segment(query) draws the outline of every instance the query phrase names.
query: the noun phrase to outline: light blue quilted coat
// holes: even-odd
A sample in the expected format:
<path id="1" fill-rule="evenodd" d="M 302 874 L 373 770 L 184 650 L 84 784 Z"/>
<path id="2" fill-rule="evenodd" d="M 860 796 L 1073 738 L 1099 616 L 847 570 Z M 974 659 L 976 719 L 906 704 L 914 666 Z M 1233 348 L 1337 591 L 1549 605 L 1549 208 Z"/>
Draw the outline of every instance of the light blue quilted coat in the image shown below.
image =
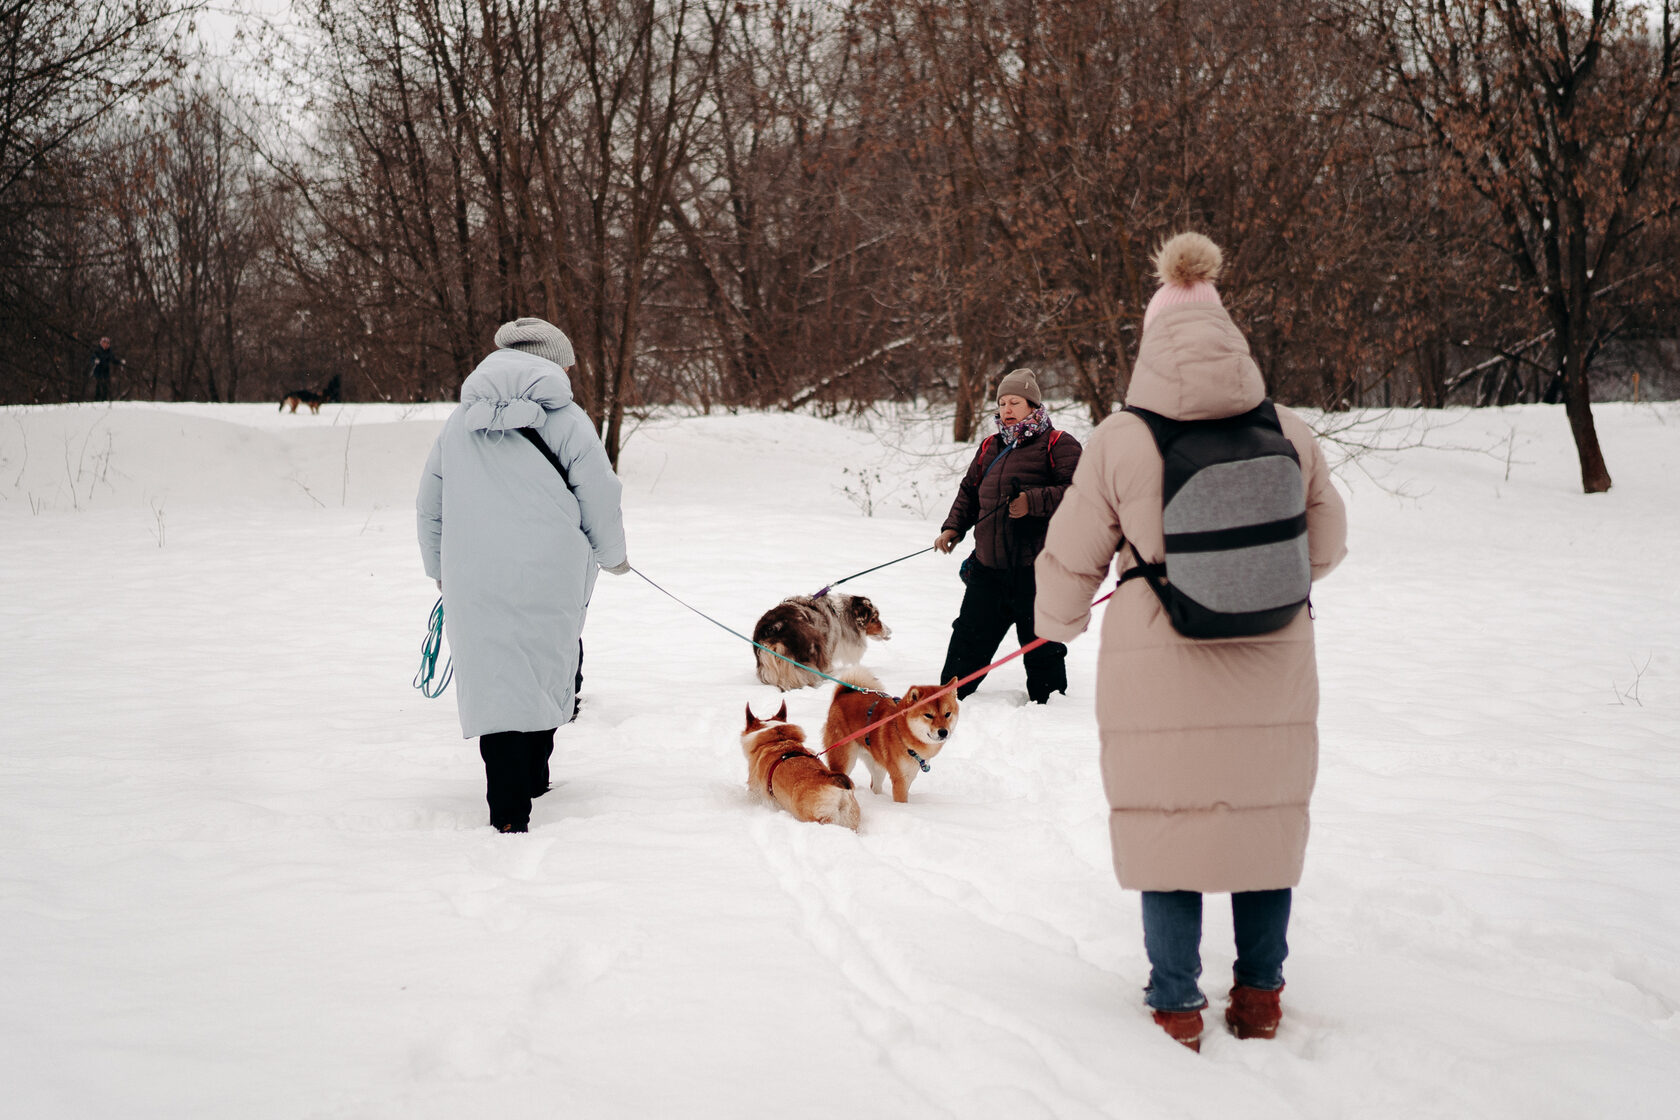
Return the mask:
<path id="1" fill-rule="evenodd" d="M 623 563 L 627 555 L 621 508 L 621 485 L 587 414 L 574 403 L 567 373 L 551 361 L 515 350 L 498 349 L 485 358 L 462 384 L 461 403 L 448 418 L 424 465 L 417 501 L 417 531 L 426 575 L 443 582 L 446 634 L 453 659 L 459 718 L 464 738 L 505 731 L 535 731 L 562 726 L 571 718 L 581 630 L 599 567 Z M 557 471 L 516 428 L 534 428 L 567 469 L 569 490 Z"/>

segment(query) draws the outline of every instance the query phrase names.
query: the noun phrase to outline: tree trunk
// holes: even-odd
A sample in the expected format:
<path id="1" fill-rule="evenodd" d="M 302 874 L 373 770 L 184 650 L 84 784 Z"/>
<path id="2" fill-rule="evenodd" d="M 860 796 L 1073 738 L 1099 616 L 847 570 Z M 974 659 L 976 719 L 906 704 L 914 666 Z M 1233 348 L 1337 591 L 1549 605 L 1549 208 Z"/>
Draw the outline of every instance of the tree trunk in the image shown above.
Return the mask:
<path id="1" fill-rule="evenodd" d="M 960 364 L 953 425 L 953 439 L 959 443 L 972 441 L 976 423 L 976 407 L 975 376 L 965 348 Z"/>
<path id="2" fill-rule="evenodd" d="M 1566 354 L 1563 383 L 1565 408 L 1580 461 L 1583 490 L 1586 494 L 1607 492 L 1613 485 L 1601 451 L 1590 404 L 1590 389 L 1584 356 L 1578 353 L 1572 339 Z"/>

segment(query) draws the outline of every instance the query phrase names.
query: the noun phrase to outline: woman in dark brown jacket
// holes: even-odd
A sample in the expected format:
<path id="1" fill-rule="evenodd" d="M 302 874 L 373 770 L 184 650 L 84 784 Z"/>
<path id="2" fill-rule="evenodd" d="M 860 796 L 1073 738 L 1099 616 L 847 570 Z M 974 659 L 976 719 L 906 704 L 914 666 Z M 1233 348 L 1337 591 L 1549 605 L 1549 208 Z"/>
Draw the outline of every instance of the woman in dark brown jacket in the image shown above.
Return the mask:
<path id="1" fill-rule="evenodd" d="M 984 438 L 968 470 L 934 547 L 949 554 L 969 529 L 975 529 L 975 553 L 962 569 L 966 589 L 940 678 L 963 677 L 989 663 L 1012 624 L 1022 646 L 1034 641 L 1035 560 L 1043 546 L 1049 518 L 1056 510 L 1079 462 L 1081 447 L 1075 438 L 1050 426 L 1034 371 L 1022 368 L 1008 373 L 998 385 L 998 434 Z M 1066 692 L 1065 645 L 1048 642 L 1023 656 L 1029 699 L 1044 704 L 1052 692 Z M 962 686 L 956 695 L 963 699 L 978 688 L 983 676 Z"/>

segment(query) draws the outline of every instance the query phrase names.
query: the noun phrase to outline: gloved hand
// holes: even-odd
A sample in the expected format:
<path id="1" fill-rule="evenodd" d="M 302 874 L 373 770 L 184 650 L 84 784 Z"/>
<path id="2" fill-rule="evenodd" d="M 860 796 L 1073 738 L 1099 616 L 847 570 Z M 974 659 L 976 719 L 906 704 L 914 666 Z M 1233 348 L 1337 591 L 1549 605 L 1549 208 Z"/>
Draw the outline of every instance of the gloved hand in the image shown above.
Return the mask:
<path id="1" fill-rule="evenodd" d="M 618 575 L 625 574 L 631 570 L 627 555 L 619 564 L 602 569 L 611 574 Z"/>
<path id="2" fill-rule="evenodd" d="M 1008 508 L 1008 516 L 1013 519 L 1029 515 L 1029 507 L 1028 500 L 1025 494 L 1020 494 L 1010 501 Z"/>
<path id="3" fill-rule="evenodd" d="M 961 534 L 954 530 L 944 530 L 936 539 L 933 546 L 937 551 L 947 555 L 952 552 L 956 544 L 960 540 Z"/>

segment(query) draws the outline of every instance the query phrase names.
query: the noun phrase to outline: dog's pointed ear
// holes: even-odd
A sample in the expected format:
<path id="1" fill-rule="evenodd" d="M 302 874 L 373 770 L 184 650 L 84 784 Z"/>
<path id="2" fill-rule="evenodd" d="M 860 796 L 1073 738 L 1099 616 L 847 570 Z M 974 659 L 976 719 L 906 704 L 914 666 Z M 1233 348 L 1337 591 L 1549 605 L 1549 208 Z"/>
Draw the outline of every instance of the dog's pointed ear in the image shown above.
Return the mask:
<path id="1" fill-rule="evenodd" d="M 943 687 L 954 686 L 959 679 L 958 675 L 954 674 L 944 683 Z"/>
<path id="2" fill-rule="evenodd" d="M 914 686 L 903 695 L 902 703 L 906 705 L 912 704 L 920 699 L 921 693 L 920 686 Z"/>
<path id="3" fill-rule="evenodd" d="M 779 710 L 773 720 L 777 722 L 786 722 L 787 718 L 787 705 L 785 699 L 781 703 Z"/>
<path id="4" fill-rule="evenodd" d="M 745 730 L 750 731 L 762 725 L 753 712 L 749 702 L 745 709 L 746 721 Z"/>

